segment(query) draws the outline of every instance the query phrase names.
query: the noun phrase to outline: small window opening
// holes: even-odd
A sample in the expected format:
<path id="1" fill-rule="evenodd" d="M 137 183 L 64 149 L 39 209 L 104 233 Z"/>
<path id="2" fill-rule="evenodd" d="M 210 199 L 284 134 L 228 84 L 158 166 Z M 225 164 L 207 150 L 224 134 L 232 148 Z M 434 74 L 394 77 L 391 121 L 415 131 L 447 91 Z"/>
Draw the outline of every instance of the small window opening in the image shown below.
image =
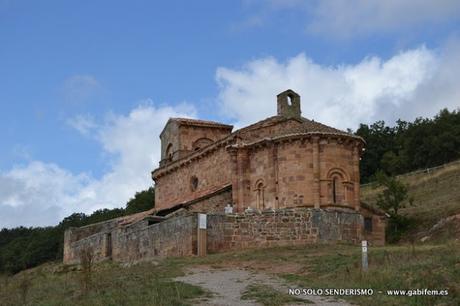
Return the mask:
<path id="1" fill-rule="evenodd" d="M 334 204 L 337 203 L 337 178 L 334 178 L 332 182 L 332 192 L 333 202 Z"/>
<path id="2" fill-rule="evenodd" d="M 373 231 L 373 228 L 372 217 L 365 217 L 364 220 L 364 230 L 369 233 Z"/>
<path id="3" fill-rule="evenodd" d="M 191 190 L 194 191 L 197 189 L 198 185 L 199 182 L 197 177 L 196 176 L 192 176 L 191 181 Z"/>
<path id="4" fill-rule="evenodd" d="M 292 104 L 292 97 L 288 95 L 287 98 L 287 103 L 290 107 Z"/>

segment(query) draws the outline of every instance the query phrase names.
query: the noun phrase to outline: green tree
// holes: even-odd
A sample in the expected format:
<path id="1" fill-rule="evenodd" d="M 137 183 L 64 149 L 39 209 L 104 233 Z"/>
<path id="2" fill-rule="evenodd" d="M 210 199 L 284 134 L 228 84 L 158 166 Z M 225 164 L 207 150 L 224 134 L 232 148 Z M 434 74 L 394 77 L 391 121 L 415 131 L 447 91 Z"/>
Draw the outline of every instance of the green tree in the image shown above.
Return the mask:
<path id="1" fill-rule="evenodd" d="M 386 212 L 391 216 L 397 216 L 400 209 L 405 207 L 406 201 L 408 201 L 411 205 L 413 201 L 409 196 L 407 186 L 393 177 L 388 176 L 384 173 L 380 171 L 376 175 L 377 181 L 380 186 L 384 187 L 384 190 L 378 195 L 377 202 L 377 206 Z"/>
<path id="2" fill-rule="evenodd" d="M 409 197 L 407 186 L 393 177 L 388 176 L 380 170 L 376 175 L 376 178 L 379 186 L 383 186 L 384 190 L 378 195 L 377 202 L 377 206 L 389 214 L 390 217 L 388 221 L 388 225 L 386 229 L 386 236 L 388 243 L 396 242 L 400 240 L 404 233 L 408 231 L 412 224 L 412 220 L 399 214 L 399 210 L 405 207 L 407 201 L 412 205 L 413 200 Z"/>
<path id="3" fill-rule="evenodd" d="M 149 189 L 139 192 L 135 194 L 134 198 L 130 199 L 126 205 L 126 214 L 131 214 L 148 210 L 153 208 L 154 207 L 155 195 L 155 191 L 153 187 L 150 187 Z"/>

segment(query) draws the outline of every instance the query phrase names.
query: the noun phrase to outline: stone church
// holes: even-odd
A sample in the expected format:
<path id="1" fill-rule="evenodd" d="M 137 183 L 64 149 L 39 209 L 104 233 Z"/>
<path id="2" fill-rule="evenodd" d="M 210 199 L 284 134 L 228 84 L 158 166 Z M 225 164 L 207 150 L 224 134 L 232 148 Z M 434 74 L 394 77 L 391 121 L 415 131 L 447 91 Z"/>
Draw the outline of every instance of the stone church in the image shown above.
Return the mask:
<path id="1" fill-rule="evenodd" d="M 151 173 L 155 184 L 155 208 L 145 212 L 67 231 L 65 235 L 64 262 L 78 262 L 78 251 L 85 247 L 91 247 L 98 259 L 136 260 L 158 256 L 176 256 L 196 254 L 197 226 L 197 213 L 208 214 L 207 248 L 210 252 L 228 249 L 325 242 L 340 242 L 357 243 L 364 238 L 376 245 L 384 245 L 385 214 L 360 202 L 360 185 L 359 162 L 365 143 L 362 138 L 301 116 L 301 98 L 295 91 L 287 90 L 276 96 L 277 114 L 246 127 L 233 131 L 233 126 L 216 122 L 172 117 L 161 132 L 161 160 L 159 166 Z"/>

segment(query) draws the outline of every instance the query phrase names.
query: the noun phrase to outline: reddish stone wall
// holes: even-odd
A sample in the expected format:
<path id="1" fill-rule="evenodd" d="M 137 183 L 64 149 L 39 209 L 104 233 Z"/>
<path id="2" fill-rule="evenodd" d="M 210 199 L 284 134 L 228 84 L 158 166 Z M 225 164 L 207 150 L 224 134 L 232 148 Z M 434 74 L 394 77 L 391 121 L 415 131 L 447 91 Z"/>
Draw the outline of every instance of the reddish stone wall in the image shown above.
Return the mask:
<path id="1" fill-rule="evenodd" d="M 184 203 L 217 190 L 224 186 L 231 183 L 231 177 L 230 156 L 222 145 L 215 151 L 189 163 L 170 173 L 156 179 L 155 190 L 155 202 L 158 209 L 167 208 L 180 203 Z M 193 190 L 191 181 L 194 176 L 197 178 L 198 182 L 196 190 Z"/>
<path id="2" fill-rule="evenodd" d="M 210 195 L 196 201 L 191 201 L 193 202 L 187 204 L 187 210 L 191 212 L 212 213 L 223 213 L 224 209 L 227 204 L 232 204 L 232 194 L 231 185 L 223 190 Z"/>
<path id="3" fill-rule="evenodd" d="M 188 151 L 189 152 L 193 151 L 193 146 L 194 142 L 202 138 L 210 139 L 214 142 L 223 138 L 230 134 L 228 130 L 223 129 L 219 128 L 206 127 L 194 126 L 181 126 L 179 130 L 180 132 L 179 136 L 181 145 L 180 150 Z"/>
<path id="4" fill-rule="evenodd" d="M 355 197 L 355 187 L 358 187 L 358 195 L 359 193 L 359 176 L 355 177 L 355 172 L 360 170 L 355 168 L 359 166 L 353 163 L 354 159 L 353 155 L 354 149 L 353 144 L 339 143 L 337 139 L 322 139 L 319 144 L 320 166 L 320 199 L 321 205 L 326 205 L 333 204 L 332 189 L 332 176 L 341 176 L 337 189 L 338 193 L 337 197 L 337 201 L 348 205 L 352 207 L 356 206 L 359 199 Z"/>
<path id="5" fill-rule="evenodd" d="M 298 140 L 291 142 L 286 142 L 278 144 L 278 164 L 279 208 L 287 207 L 304 206 L 302 205 L 314 206 L 314 202 L 312 186 L 313 186 L 312 151 L 312 144 L 307 140 Z"/>
<path id="6" fill-rule="evenodd" d="M 359 189 L 359 183 L 354 174 L 357 166 L 353 162 L 353 147 L 349 144 L 338 144 L 336 139 L 324 140 L 319 146 L 310 138 L 299 138 L 286 141 L 273 142 L 240 149 L 246 151 L 245 155 L 240 154 L 241 158 L 246 160 L 242 167 L 242 174 L 237 174 L 239 182 L 236 187 L 243 190 L 234 193 L 239 197 L 239 201 L 245 205 L 238 211 L 241 211 L 248 206 L 259 209 L 307 206 L 323 206 L 334 205 L 354 208 L 356 204 L 355 195 L 355 188 Z M 318 189 L 319 197 L 314 198 L 315 186 L 313 148 L 316 144 L 318 148 L 319 160 L 318 167 Z M 340 180 L 336 181 L 336 202 L 333 201 L 332 178 L 339 175 Z M 263 186 L 263 193 L 258 189 Z"/>

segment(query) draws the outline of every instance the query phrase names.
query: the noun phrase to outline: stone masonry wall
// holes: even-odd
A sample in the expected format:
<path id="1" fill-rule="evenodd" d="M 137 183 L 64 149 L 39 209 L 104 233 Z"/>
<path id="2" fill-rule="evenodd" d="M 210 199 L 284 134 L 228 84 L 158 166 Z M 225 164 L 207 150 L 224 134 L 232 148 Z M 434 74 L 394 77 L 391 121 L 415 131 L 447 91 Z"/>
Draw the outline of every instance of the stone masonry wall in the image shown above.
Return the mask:
<path id="1" fill-rule="evenodd" d="M 363 218 L 367 218 L 371 219 L 372 227 L 371 231 L 367 231 L 363 228 L 363 238 L 368 241 L 371 245 L 384 246 L 386 237 L 385 232 L 387 220 L 385 216 L 378 215 L 369 210 L 362 207 L 361 211 Z"/>
<path id="2" fill-rule="evenodd" d="M 196 254 L 196 250 L 197 218 L 195 214 L 168 219 L 159 223 L 132 230 L 128 227 L 119 229 L 113 239 L 113 260 L 118 261 L 132 261 L 161 256 L 187 256 Z"/>
<path id="3" fill-rule="evenodd" d="M 65 243 L 66 247 L 64 259 L 64 264 L 71 264 L 78 263 L 80 251 L 88 248 L 92 250 L 95 261 L 110 259 L 123 262 L 132 261 L 159 256 L 181 256 L 192 255 L 196 253 L 197 218 L 195 213 L 191 215 L 180 216 L 166 220 L 162 222 L 149 225 L 147 220 L 140 221 L 129 226 L 115 228 L 110 231 L 102 231 L 77 241 L 74 238 L 71 231 L 67 231 L 65 235 Z"/>
<path id="4" fill-rule="evenodd" d="M 188 204 L 187 210 L 191 212 L 214 213 L 223 213 L 224 209 L 227 204 L 232 204 L 232 193 L 231 186 L 230 186 L 208 197 L 203 198 L 198 201 L 193 201 Z"/>
<path id="5" fill-rule="evenodd" d="M 155 201 L 157 209 L 167 208 L 177 204 L 189 201 L 200 197 L 220 187 L 231 183 L 230 158 L 224 147 L 220 147 L 215 151 L 193 162 L 186 165 L 167 175 L 161 177 L 157 179 L 155 187 Z M 192 177 L 196 177 L 198 181 L 196 189 L 192 188 L 191 183 Z"/>
<path id="6" fill-rule="evenodd" d="M 290 208 L 272 211 L 256 212 L 236 214 L 208 214 L 207 247 L 209 252 L 264 247 L 291 245 L 299 245 L 317 243 L 334 243 L 338 242 L 355 243 L 361 240 L 362 215 L 353 211 L 346 211 L 305 208 Z M 141 221 L 125 227 L 116 228 L 109 232 L 100 232 L 74 242 L 68 243 L 67 255 L 64 259 L 65 264 L 79 263 L 79 251 L 89 247 L 93 252 L 95 261 L 100 261 L 106 259 L 123 262 L 128 262 L 164 256 L 188 256 L 196 254 L 197 248 L 197 214 L 193 213 L 183 216 L 174 217 L 159 223 L 151 224 L 146 220 Z"/>
<path id="7" fill-rule="evenodd" d="M 358 243 L 361 238 L 362 215 L 352 211 L 331 211 L 320 209 L 296 208 L 294 209 L 285 209 L 274 211 L 267 211 L 260 213 L 248 213 L 228 215 L 208 215 L 208 252 L 215 252 L 229 250 L 289 245 L 299 245 L 315 243 L 334 243 L 339 242 Z"/>

